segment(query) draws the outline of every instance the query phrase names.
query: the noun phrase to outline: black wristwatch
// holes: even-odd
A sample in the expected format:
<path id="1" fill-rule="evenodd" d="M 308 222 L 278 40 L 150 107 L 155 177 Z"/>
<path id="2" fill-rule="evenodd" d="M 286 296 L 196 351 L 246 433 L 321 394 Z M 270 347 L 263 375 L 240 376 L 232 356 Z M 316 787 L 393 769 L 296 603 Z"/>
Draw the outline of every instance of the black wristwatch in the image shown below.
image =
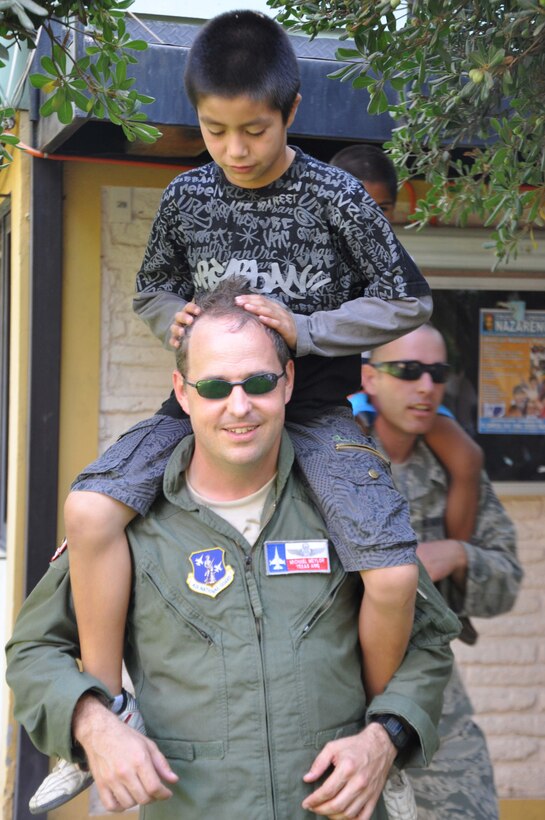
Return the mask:
<path id="1" fill-rule="evenodd" d="M 377 714 L 370 717 L 370 722 L 376 722 L 383 726 L 393 744 L 398 752 L 405 750 L 411 741 L 414 734 L 412 728 L 407 728 L 403 722 L 395 715 L 387 714 Z"/>

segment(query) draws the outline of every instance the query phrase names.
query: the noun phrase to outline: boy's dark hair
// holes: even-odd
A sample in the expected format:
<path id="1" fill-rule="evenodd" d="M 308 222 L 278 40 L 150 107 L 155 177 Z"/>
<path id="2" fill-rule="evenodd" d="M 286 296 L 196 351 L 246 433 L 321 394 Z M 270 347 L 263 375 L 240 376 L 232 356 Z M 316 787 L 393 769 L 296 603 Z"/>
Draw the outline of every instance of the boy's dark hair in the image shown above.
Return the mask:
<path id="1" fill-rule="evenodd" d="M 257 101 L 265 102 L 274 110 L 279 110 L 285 123 L 288 119 L 300 85 L 299 69 L 296 57 L 288 37 L 279 24 L 263 14 L 247 10 L 227 12 L 212 19 L 200 30 L 190 50 L 184 76 L 186 92 L 193 106 L 197 108 L 200 99 L 208 95 L 230 98 L 245 95 Z"/>
<path id="2" fill-rule="evenodd" d="M 395 167 L 390 159 L 379 146 L 370 144 L 358 144 L 346 147 L 335 154 L 331 159 L 329 164 L 343 169 L 358 179 L 363 182 L 383 183 L 388 187 L 389 193 L 394 203 L 397 199 L 397 175 Z"/>
<path id="3" fill-rule="evenodd" d="M 197 291 L 194 298 L 195 303 L 201 308 L 202 312 L 185 331 L 180 341 L 180 346 L 176 352 L 176 362 L 177 368 L 182 375 L 186 375 L 188 362 L 188 345 L 192 329 L 199 322 L 200 316 L 210 318 L 232 320 L 232 328 L 235 332 L 250 323 L 256 324 L 264 330 L 271 339 L 275 348 L 281 367 L 285 369 L 287 362 L 293 357 L 283 337 L 274 329 L 264 325 L 257 316 L 247 311 L 235 302 L 235 298 L 240 295 L 247 295 L 253 293 L 249 286 L 248 282 L 243 276 L 230 276 L 220 282 L 213 291 Z"/>

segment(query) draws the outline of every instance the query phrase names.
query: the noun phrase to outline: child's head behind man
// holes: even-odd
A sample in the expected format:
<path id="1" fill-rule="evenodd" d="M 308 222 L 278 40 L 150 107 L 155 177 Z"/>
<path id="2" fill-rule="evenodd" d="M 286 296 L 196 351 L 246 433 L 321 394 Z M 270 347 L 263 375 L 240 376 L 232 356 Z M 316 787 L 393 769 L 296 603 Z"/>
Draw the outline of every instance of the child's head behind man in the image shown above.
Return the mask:
<path id="1" fill-rule="evenodd" d="M 250 11 L 233 11 L 215 17 L 201 29 L 190 50 L 184 79 L 187 94 L 197 112 L 204 141 L 211 156 L 223 171 L 230 182 L 240 187 L 257 188 L 271 183 L 285 172 L 293 159 L 293 151 L 287 147 L 287 129 L 292 122 L 300 99 L 299 90 L 300 81 L 297 60 L 288 37 L 279 25 L 264 15 Z"/>
<path id="2" fill-rule="evenodd" d="M 387 218 L 392 221 L 394 214 L 397 197 L 397 173 L 391 160 L 382 150 L 379 146 L 370 144 L 356 144 L 347 147 L 336 153 L 330 160 L 331 165 L 341 168 L 360 180 L 370 195 L 377 203 Z"/>

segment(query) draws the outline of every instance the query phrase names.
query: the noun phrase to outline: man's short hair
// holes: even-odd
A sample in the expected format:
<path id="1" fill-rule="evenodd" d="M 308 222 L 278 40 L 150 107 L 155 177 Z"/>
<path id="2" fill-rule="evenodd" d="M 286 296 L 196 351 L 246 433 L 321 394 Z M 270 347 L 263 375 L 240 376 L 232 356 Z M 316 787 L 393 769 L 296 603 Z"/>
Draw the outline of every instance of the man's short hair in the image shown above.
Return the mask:
<path id="1" fill-rule="evenodd" d="M 256 315 L 249 312 L 235 302 L 235 296 L 246 295 L 253 293 L 246 279 L 241 276 L 232 276 L 221 281 L 213 291 L 196 291 L 194 302 L 201 308 L 202 312 L 185 331 L 180 341 L 180 346 L 176 352 L 176 364 L 179 371 L 183 376 L 187 375 L 189 342 L 192 330 L 201 318 L 230 320 L 233 332 L 239 330 L 247 324 L 255 324 L 266 332 L 273 344 L 283 371 L 292 356 L 288 346 L 283 337 L 275 330 L 263 324 Z"/>
<path id="2" fill-rule="evenodd" d="M 284 123 L 287 121 L 300 86 L 299 70 L 297 60 L 287 34 L 274 20 L 260 13 L 248 10 L 226 12 L 212 19 L 200 30 L 190 50 L 184 77 L 186 92 L 192 104 L 196 109 L 201 98 L 211 95 L 229 98 L 247 96 L 256 101 L 267 103 L 272 110 L 280 110 Z"/>
<path id="3" fill-rule="evenodd" d="M 445 362 L 449 358 L 447 341 L 445 335 L 430 321 L 428 321 L 411 331 L 411 334 L 424 330 L 437 334 L 443 343 L 445 350 Z M 369 363 L 371 364 L 380 361 L 380 356 L 383 348 L 388 346 L 392 342 L 388 342 L 383 345 L 378 346 L 369 352 L 367 361 L 362 363 Z M 398 337 L 401 339 L 404 337 Z"/>
<path id="4" fill-rule="evenodd" d="M 361 181 L 385 184 L 394 203 L 397 201 L 398 185 L 396 169 L 392 161 L 379 146 L 371 144 L 355 144 L 342 149 L 331 158 L 329 164 L 343 169 Z"/>

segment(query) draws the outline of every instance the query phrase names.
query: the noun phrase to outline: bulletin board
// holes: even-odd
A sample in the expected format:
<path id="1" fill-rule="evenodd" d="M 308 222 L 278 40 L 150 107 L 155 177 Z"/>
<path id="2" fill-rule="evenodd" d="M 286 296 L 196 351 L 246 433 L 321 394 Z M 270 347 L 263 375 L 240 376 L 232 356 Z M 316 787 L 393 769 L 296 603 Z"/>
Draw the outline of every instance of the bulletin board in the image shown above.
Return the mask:
<path id="1" fill-rule="evenodd" d="M 445 336 L 452 373 L 446 388 L 445 401 L 462 425 L 484 450 L 487 470 L 492 480 L 545 482 L 545 293 L 536 291 L 510 292 L 503 290 L 440 289 L 434 291 L 434 311 L 432 322 Z"/>

